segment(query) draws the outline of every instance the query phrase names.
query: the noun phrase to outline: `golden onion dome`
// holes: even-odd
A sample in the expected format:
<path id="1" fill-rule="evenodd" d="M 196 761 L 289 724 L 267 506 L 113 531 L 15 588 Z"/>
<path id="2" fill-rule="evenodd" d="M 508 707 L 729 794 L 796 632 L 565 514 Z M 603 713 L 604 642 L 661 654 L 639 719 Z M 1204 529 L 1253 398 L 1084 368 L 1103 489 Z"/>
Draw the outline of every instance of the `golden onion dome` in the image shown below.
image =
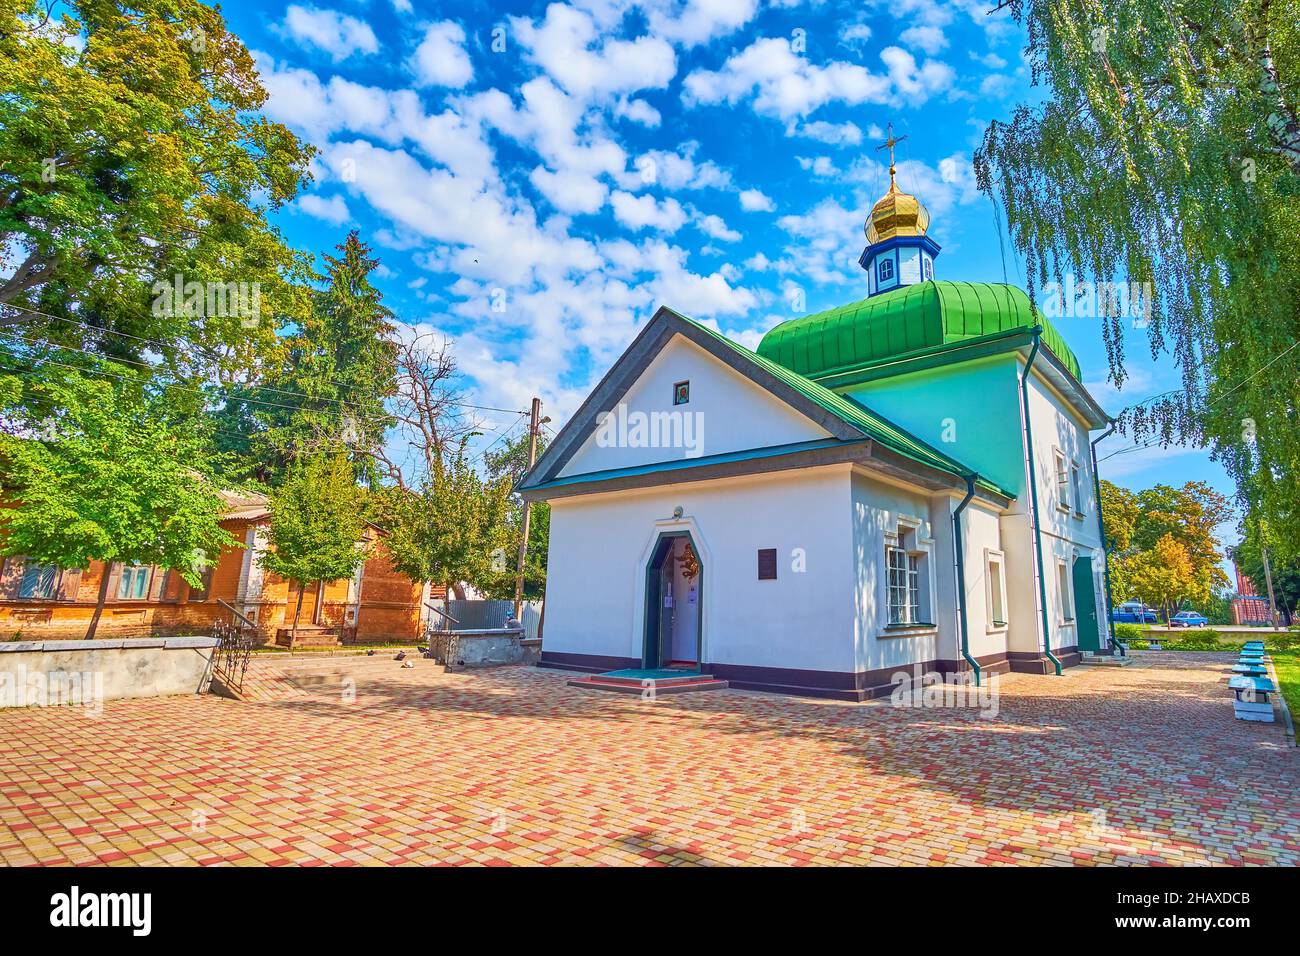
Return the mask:
<path id="1" fill-rule="evenodd" d="M 914 196 L 898 190 L 894 176 L 895 171 L 891 163 L 890 172 L 890 185 L 888 191 L 873 207 L 864 229 L 868 243 L 873 244 L 900 236 L 925 236 L 930 222 L 930 215 L 925 206 Z"/>

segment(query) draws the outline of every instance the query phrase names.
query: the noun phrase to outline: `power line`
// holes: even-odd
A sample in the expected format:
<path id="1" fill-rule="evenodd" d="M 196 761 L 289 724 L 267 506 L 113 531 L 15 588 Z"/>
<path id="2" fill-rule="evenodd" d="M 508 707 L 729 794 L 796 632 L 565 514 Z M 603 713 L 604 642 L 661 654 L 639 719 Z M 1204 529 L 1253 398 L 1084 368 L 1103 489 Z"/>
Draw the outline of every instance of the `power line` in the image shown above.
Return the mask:
<path id="1" fill-rule="evenodd" d="M 1225 392 L 1204 406 L 1204 411 L 1209 411 L 1238 389 L 1257 377 L 1300 345 L 1300 339 L 1276 355 L 1260 368 L 1234 385 Z M 1098 459 L 1098 464 L 1113 457 L 1146 449 L 1164 441 L 1162 436 L 1118 450 Z M 1156 399 L 1181 392 L 1181 389 L 1175 389 L 1151 396 L 1139 402 L 1121 409 L 1121 413 Z"/>

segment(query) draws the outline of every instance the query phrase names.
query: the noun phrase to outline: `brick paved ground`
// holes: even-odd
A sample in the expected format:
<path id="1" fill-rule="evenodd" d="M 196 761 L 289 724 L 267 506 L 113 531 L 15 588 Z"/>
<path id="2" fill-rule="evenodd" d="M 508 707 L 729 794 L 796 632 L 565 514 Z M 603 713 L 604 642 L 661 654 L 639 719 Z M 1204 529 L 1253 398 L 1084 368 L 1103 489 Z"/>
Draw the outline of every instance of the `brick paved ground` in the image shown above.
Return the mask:
<path id="1" fill-rule="evenodd" d="M 1185 864 L 1300 863 L 1300 760 L 1278 726 L 1235 722 L 1225 684 L 1228 656 L 1149 654 L 1140 666 L 1119 670 L 1072 668 L 1064 678 L 1005 677 L 999 718 L 985 721 L 966 711 L 899 710 L 882 701 L 856 706 L 727 691 L 663 698 L 658 703 L 565 687 L 563 674 L 521 667 L 443 676 L 426 660 L 405 671 L 387 657 L 297 663 L 256 661 L 253 702 L 189 697 L 108 702 L 100 718 L 55 708 L 0 712 L 0 860 L 6 863 L 479 864 L 882 863 Z M 355 701 L 349 701 L 342 675 L 355 678 Z"/>

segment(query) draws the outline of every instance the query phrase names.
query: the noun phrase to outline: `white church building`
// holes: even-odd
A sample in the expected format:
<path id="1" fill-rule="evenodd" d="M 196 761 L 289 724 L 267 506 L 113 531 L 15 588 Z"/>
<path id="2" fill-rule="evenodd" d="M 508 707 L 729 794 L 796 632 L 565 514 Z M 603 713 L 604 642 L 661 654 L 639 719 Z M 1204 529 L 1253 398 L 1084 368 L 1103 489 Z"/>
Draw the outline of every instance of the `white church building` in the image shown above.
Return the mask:
<path id="1" fill-rule="evenodd" d="M 1092 433 L 1110 420 L 1081 383 L 1077 359 L 1022 291 L 1009 285 L 938 281 L 932 272 L 940 247 L 928 236 L 929 212 L 895 183 L 891 157 L 889 192 L 872 208 L 861 264 L 868 274 L 866 299 L 776 325 L 753 352 L 668 308 L 659 309 L 520 483 L 523 496 L 551 504 L 545 631 L 540 666 L 593 673 L 625 671 L 632 677 L 698 673 L 744 688 L 853 700 L 889 693 L 893 674 L 917 665 L 941 672 L 1058 674 L 1088 653 L 1110 654 Z"/>

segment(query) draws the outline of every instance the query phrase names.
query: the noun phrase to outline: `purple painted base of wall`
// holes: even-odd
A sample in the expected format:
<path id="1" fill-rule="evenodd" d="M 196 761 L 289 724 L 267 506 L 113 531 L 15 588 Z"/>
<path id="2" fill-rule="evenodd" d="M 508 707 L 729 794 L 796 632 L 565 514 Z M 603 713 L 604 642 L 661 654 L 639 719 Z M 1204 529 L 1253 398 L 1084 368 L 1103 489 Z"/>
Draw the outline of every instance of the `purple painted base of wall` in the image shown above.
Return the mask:
<path id="1" fill-rule="evenodd" d="M 853 673 L 751 666 L 716 662 L 704 664 L 703 671 L 729 683 L 732 688 L 856 702 L 889 695 L 895 688 L 894 675 L 902 672 L 912 676 L 916 664 Z M 543 651 L 537 667 L 595 673 L 642 666 L 640 660 L 613 656 L 575 654 Z M 1041 658 L 1047 670 L 1033 670 L 1031 658 L 1038 659 L 1037 655 L 995 654 L 977 658 L 983 675 L 1004 674 L 1010 671 L 1030 673 L 1053 673 L 1052 665 L 1045 657 Z M 933 660 L 919 663 L 922 672 L 937 671 L 944 675 L 967 672 L 971 669 L 967 661 Z M 1055 652 L 1065 666 L 1073 666 L 1082 660 L 1076 647 Z"/>
<path id="2" fill-rule="evenodd" d="M 1040 674 L 1038 675 L 1054 674 L 1055 666 L 1043 653 L 1012 652 L 1008 655 L 1010 659 L 1010 670 L 1017 673 Z M 1077 646 L 1073 646 L 1053 650 L 1054 655 L 1060 660 L 1063 667 L 1071 667 L 1080 664 L 1082 655 Z"/>
<path id="3" fill-rule="evenodd" d="M 543 650 L 537 665 L 541 668 L 584 672 L 589 673 L 602 673 L 614 670 L 642 667 L 640 659 L 613 656 L 576 654 L 557 652 L 550 652 Z"/>

